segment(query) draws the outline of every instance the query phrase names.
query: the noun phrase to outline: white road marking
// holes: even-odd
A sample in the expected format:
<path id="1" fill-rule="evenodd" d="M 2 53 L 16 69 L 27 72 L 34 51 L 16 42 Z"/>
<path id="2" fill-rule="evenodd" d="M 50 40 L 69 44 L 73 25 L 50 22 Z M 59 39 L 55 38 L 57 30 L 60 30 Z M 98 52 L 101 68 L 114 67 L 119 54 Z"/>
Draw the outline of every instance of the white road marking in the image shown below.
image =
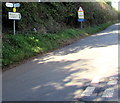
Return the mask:
<path id="1" fill-rule="evenodd" d="M 108 80 L 114 80 L 118 79 L 118 77 L 112 77 Z"/>
<path id="2" fill-rule="evenodd" d="M 94 78 L 91 83 L 99 83 L 99 81 L 101 77 L 98 76 Z"/>
<path id="3" fill-rule="evenodd" d="M 117 84 L 117 80 L 112 80 L 107 83 L 109 85 L 113 85 Z"/>
<path id="4" fill-rule="evenodd" d="M 81 96 L 88 96 L 92 95 L 92 94 L 95 89 L 95 87 L 87 87 L 83 93 L 82 92 Z"/>
<path id="5" fill-rule="evenodd" d="M 103 93 L 102 97 L 106 97 L 109 98 L 113 96 L 114 90 L 113 88 L 109 88 L 107 89 L 103 92 Z"/>

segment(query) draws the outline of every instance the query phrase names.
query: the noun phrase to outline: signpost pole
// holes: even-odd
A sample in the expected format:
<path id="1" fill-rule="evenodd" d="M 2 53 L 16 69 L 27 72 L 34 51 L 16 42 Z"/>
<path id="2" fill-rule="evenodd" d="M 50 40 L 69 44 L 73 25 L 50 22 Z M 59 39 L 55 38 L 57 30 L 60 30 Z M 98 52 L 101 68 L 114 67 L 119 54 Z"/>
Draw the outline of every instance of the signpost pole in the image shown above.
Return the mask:
<path id="1" fill-rule="evenodd" d="M 14 34 L 15 36 L 15 19 L 13 22 L 13 26 Z"/>
<path id="2" fill-rule="evenodd" d="M 15 20 L 20 20 L 21 18 L 21 17 L 20 13 L 16 13 L 16 7 L 20 7 L 20 3 L 6 3 L 6 5 L 5 3 L 6 7 L 12 7 L 13 8 L 13 12 L 9 12 L 8 15 L 9 13 L 9 19 L 13 19 L 13 32 L 15 36 L 15 31 L 16 33 L 15 28 Z"/>
<path id="3" fill-rule="evenodd" d="M 83 28 L 83 24 L 82 23 L 84 20 L 84 12 L 82 8 L 83 7 L 79 7 L 78 14 L 78 22 L 81 22 L 80 27 L 81 25 L 81 30 Z"/>
<path id="4" fill-rule="evenodd" d="M 81 29 L 82 27 L 82 20 L 81 22 Z"/>

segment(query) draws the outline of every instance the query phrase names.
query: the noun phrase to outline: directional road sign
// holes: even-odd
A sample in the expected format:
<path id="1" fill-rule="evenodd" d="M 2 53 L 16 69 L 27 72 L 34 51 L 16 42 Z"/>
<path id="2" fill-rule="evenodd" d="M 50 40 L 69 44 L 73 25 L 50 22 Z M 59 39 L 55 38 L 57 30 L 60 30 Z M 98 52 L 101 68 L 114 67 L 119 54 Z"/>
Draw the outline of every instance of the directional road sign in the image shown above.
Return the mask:
<path id="1" fill-rule="evenodd" d="M 6 7 L 13 7 L 13 3 L 6 3 L 6 5 L 5 3 Z"/>
<path id="2" fill-rule="evenodd" d="M 20 3 L 6 3 L 6 5 L 5 3 L 6 7 L 12 7 L 17 8 L 15 7 L 20 7 Z"/>
<path id="3" fill-rule="evenodd" d="M 9 18 L 10 19 L 16 20 L 20 20 L 21 18 L 21 14 L 16 12 L 8 12 Z"/>
<path id="4" fill-rule="evenodd" d="M 14 8 L 19 7 L 20 7 L 20 3 L 15 3 L 14 6 Z"/>

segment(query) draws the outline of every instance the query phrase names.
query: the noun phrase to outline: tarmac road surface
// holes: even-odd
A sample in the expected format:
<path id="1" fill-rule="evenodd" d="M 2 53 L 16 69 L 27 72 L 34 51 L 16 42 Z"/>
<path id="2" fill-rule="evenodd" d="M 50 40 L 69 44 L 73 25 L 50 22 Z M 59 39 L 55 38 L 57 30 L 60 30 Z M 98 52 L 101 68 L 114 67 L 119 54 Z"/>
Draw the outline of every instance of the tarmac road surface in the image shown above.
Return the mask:
<path id="1" fill-rule="evenodd" d="M 47 54 L 43 56 L 36 57 L 36 58 L 21 65 L 7 71 L 3 72 L 3 101 L 118 101 L 118 89 L 119 91 L 118 84 L 118 67 L 120 67 L 118 64 L 118 26 L 120 26 L 120 22 L 109 27 L 103 31 L 89 37 L 87 37 L 76 42 L 70 45 L 63 48 Z"/>

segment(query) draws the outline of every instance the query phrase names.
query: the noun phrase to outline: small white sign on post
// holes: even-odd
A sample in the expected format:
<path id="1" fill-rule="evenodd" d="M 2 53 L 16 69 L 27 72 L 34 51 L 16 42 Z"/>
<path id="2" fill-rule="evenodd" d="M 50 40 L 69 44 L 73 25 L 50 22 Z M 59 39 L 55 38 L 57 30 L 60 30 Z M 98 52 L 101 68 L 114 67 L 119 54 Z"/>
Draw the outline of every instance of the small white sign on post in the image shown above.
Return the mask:
<path id="1" fill-rule="evenodd" d="M 14 8 L 19 7 L 20 7 L 20 3 L 15 3 L 14 6 Z"/>
<path id="2" fill-rule="evenodd" d="M 20 7 L 20 3 L 6 3 L 6 5 L 5 3 L 6 7 L 16 7 L 14 8 L 19 7 Z"/>
<path id="3" fill-rule="evenodd" d="M 81 6 L 80 8 L 79 6 L 78 15 L 78 22 L 81 22 L 81 29 L 82 27 L 82 23 L 84 20 L 84 11 Z"/>
<path id="4" fill-rule="evenodd" d="M 84 12 L 81 6 L 78 11 L 78 18 L 80 19 L 84 19 Z"/>
<path id="5" fill-rule="evenodd" d="M 6 5 L 5 3 L 6 7 L 13 7 L 13 3 L 6 3 Z"/>
<path id="6" fill-rule="evenodd" d="M 6 5 L 5 3 L 6 7 L 13 7 L 13 12 L 8 12 L 8 19 L 13 19 L 13 26 L 14 36 L 15 34 L 15 20 L 20 20 L 21 18 L 21 14 L 16 12 L 16 7 L 20 7 L 20 3 L 6 3 Z"/>
<path id="7" fill-rule="evenodd" d="M 16 12 L 8 12 L 9 19 L 18 20 L 22 19 L 21 18 L 21 14 Z"/>

